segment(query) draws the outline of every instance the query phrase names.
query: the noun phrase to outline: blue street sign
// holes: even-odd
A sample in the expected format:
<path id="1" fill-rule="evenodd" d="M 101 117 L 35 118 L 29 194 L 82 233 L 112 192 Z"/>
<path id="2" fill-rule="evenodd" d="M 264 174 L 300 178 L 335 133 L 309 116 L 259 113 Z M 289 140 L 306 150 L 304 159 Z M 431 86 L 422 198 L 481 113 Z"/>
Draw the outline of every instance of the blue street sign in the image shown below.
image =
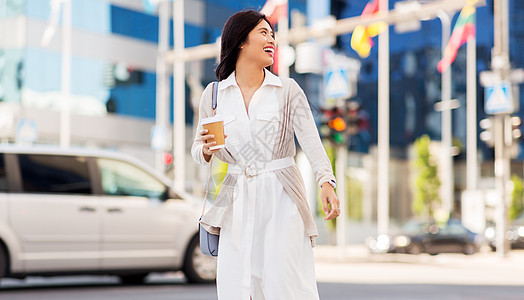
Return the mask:
<path id="1" fill-rule="evenodd" d="M 340 68 L 338 69 L 333 69 L 326 72 L 324 76 L 324 95 L 326 99 L 338 99 L 349 98 L 351 94 L 350 93 L 350 88 L 348 76 L 348 70 Z"/>
<path id="2" fill-rule="evenodd" d="M 511 84 L 507 82 L 502 82 L 499 84 L 485 87 L 485 112 L 488 114 L 508 114 L 513 113 L 515 109 L 514 104 L 512 99 Z"/>
<path id="3" fill-rule="evenodd" d="M 38 137 L 37 125 L 36 124 L 33 120 L 24 118 L 19 121 L 18 125 L 17 136 L 17 143 L 30 144 L 31 144 L 37 141 Z"/>
<path id="4" fill-rule="evenodd" d="M 151 146 L 152 150 L 157 151 L 162 151 L 166 150 L 167 145 L 166 141 L 167 137 L 167 131 L 165 127 L 154 125 L 151 131 Z"/>

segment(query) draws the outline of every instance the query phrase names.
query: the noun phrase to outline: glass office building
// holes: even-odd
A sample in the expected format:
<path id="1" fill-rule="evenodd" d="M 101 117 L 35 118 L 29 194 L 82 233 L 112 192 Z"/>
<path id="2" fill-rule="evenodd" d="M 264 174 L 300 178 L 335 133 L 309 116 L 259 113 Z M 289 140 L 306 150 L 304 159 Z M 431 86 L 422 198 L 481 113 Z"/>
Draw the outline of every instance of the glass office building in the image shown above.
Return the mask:
<path id="1" fill-rule="evenodd" d="M 120 149 L 141 157 L 152 165 L 151 133 L 156 113 L 156 60 L 158 52 L 158 13 L 147 13 L 143 0 L 72 0 L 72 59 L 71 74 L 72 144 L 77 145 Z M 38 132 L 37 143 L 58 144 L 62 51 L 60 26 L 47 46 L 42 46 L 42 38 L 51 16 L 51 0 L 0 0 L 0 142 L 13 142 L 23 133 L 34 131 Z M 441 22 L 437 19 L 421 22 L 420 30 L 407 33 L 397 33 L 394 27 L 390 27 L 391 154 L 393 158 L 405 161 L 409 147 L 417 137 L 428 133 L 433 140 L 440 140 L 440 113 L 434 110 L 434 104 L 440 100 L 440 73 L 435 69 L 441 54 Z M 225 20 L 236 11 L 247 8 L 260 9 L 266 0 L 185 0 L 185 47 L 215 42 L 220 35 Z M 339 36 L 335 48 L 338 52 L 359 60 L 362 64 L 358 79 L 358 98 L 369 116 L 370 130 L 351 138 L 350 150 L 366 152 L 377 143 L 377 93 L 378 47 L 374 46 L 369 57 L 362 60 L 350 47 L 350 34 Z M 458 159 L 464 158 L 466 138 L 466 48 L 462 46 L 452 67 L 452 98 L 458 99 L 461 107 L 453 111 L 453 136 L 464 145 Z M 486 0 L 486 6 L 477 9 L 477 74 L 490 68 L 493 39 L 493 0 Z M 524 68 L 524 1 L 510 0 L 510 59 L 513 68 Z M 330 6 L 330 13 L 339 19 L 360 16 L 367 1 L 355 0 L 289 0 L 290 11 L 294 9 L 309 18 L 308 4 L 323 2 Z M 316 114 L 321 95 L 318 82 L 322 80 L 320 75 L 296 74 L 293 64 L 289 71 L 305 90 Z M 200 88 L 214 80 L 215 59 L 186 63 L 186 72 L 195 77 Z M 191 98 L 193 84 L 186 81 L 186 140 L 192 140 L 193 102 Z M 477 84 L 478 120 L 486 117 L 484 110 L 484 88 Z M 484 157 L 491 158 L 494 152 L 479 141 Z M 30 130 L 21 130 L 21 124 L 33 124 Z M 405 192 L 397 192 L 398 198 L 409 198 Z M 399 1 L 390 0 L 390 10 Z M 524 88 L 518 96 L 522 103 Z M 457 18 L 457 12 L 453 17 L 453 25 Z M 174 42 L 171 33 L 170 46 Z"/>

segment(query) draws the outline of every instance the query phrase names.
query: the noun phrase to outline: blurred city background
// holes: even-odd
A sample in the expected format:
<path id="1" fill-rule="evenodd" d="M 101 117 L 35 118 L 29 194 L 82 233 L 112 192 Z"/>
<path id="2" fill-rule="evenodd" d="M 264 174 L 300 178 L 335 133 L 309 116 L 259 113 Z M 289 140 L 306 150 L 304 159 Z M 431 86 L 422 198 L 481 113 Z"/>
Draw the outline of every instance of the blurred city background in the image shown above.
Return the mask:
<path id="1" fill-rule="evenodd" d="M 512 0 L 220 0 L 0 0 L 0 202 L 9 202 L 12 194 L 31 191 L 9 186 L 9 158 L 20 149 L 53 149 L 81 149 L 83 155 L 104 149 L 138 158 L 172 190 L 185 199 L 196 199 L 197 207 L 202 204 L 209 167 L 196 165 L 190 155 L 203 88 L 215 79 L 221 30 L 228 17 L 242 9 L 263 10 L 275 28 L 278 48 L 273 73 L 295 79 L 306 93 L 321 136 L 337 178 L 337 194 L 342 204 L 342 215 L 335 221 L 325 221 L 313 172 L 303 152 L 298 147 L 296 161 L 306 183 L 308 199 L 319 229 L 316 253 L 321 299 L 521 299 L 524 289 L 523 270 L 524 226 L 524 153 L 521 130 L 524 72 L 524 1 Z M 91 285 L 100 299 L 121 299 L 106 292 L 133 293 L 109 277 L 47 280 L 31 277 L 25 280 L 1 279 L 0 298 L 5 291 L 8 299 L 36 299 L 44 286 L 52 299 L 65 299 Z M 170 293 L 180 295 L 168 299 L 215 299 L 215 289 L 208 286 L 185 287 L 184 274 L 150 275 L 148 289 L 136 287 L 136 299 L 148 298 L 154 290 L 167 299 Z M 9 220 L 9 213 L 0 211 L 0 273 L 10 266 L 8 231 L 19 234 Z M 211 171 L 210 201 L 216 197 L 228 166 L 216 160 Z M 196 230 L 196 220 L 188 226 Z"/>

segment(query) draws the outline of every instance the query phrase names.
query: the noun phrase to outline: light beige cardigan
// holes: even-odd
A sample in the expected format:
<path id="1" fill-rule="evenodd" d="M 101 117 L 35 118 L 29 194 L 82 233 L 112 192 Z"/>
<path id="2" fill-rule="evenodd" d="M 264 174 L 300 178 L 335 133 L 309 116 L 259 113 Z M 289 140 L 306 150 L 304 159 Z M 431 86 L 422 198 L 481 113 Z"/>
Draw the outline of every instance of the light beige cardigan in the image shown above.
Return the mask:
<path id="1" fill-rule="evenodd" d="M 280 78 L 283 87 L 278 87 L 278 92 L 280 112 L 279 138 L 273 149 L 273 160 L 288 157 L 294 157 L 296 153 L 294 138 L 295 133 L 300 146 L 304 151 L 315 173 L 316 181 L 319 186 L 328 181 L 335 180 L 329 159 L 321 142 L 312 113 L 304 93 L 297 83 L 292 79 Z M 282 185 L 285 191 L 296 205 L 305 225 L 306 234 L 311 238 L 312 246 L 316 245 L 313 240 L 318 236 L 318 231 L 307 201 L 304 182 L 297 167 L 295 166 L 273 171 Z M 233 201 L 236 190 L 235 186 L 239 175 L 227 173 L 225 177 L 220 191 L 214 204 L 202 217 L 201 223 L 209 232 L 218 234 L 226 211 Z M 200 138 L 201 120 L 213 115 L 211 102 L 212 94 L 212 84 L 209 84 L 204 91 L 200 104 L 199 113 L 199 123 L 196 130 L 195 139 L 191 149 L 192 155 L 195 161 L 200 164 L 207 164 L 202 153 L 203 144 Z M 228 164 L 235 164 L 235 159 L 225 148 L 215 153 L 218 158 Z"/>

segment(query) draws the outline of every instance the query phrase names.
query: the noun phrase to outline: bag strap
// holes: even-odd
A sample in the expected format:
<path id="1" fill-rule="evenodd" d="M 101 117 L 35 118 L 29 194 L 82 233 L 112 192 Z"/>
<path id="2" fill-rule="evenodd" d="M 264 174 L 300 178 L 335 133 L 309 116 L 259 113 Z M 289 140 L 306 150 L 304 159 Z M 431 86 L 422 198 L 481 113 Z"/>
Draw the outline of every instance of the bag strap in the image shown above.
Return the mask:
<path id="1" fill-rule="evenodd" d="M 216 115 L 217 100 L 218 88 L 218 82 L 213 82 L 212 97 L 212 106 L 213 116 Z M 204 201 L 204 202 L 202 211 L 200 219 L 204 215 L 206 206 L 207 200 L 208 191 L 212 168 L 213 158 L 211 157 L 209 174 L 207 179 L 205 192 Z"/>
<path id="2" fill-rule="evenodd" d="M 217 102 L 218 86 L 218 82 L 213 82 L 212 99 L 212 105 L 213 115 L 217 114 L 216 113 Z"/>

